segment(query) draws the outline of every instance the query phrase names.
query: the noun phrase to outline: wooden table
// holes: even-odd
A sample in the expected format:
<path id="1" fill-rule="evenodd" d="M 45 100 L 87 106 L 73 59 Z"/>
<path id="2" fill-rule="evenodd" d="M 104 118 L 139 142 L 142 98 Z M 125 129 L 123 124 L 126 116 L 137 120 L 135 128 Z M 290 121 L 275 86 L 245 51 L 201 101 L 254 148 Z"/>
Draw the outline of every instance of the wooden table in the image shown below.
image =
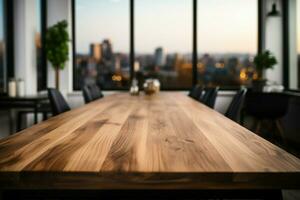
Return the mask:
<path id="1" fill-rule="evenodd" d="M 126 93 L 119 93 L 105 98 L 52 118 L 6 139 L 0 140 L 0 187 L 6 189 L 173 189 L 300 189 L 300 160 L 294 156 L 249 131 L 215 111 L 181 93 L 175 92 L 163 92 L 153 96 L 131 96 Z"/>

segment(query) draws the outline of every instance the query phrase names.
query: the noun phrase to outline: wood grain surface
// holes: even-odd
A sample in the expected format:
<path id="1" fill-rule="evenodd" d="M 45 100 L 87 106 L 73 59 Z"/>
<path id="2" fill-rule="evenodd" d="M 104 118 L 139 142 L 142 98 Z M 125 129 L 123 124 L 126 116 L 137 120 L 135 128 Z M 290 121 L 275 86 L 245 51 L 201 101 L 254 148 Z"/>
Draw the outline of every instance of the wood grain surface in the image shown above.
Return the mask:
<path id="1" fill-rule="evenodd" d="M 163 92 L 152 96 L 131 96 L 126 93 L 115 94 L 52 118 L 46 121 L 0 141 L 0 188 L 71 189 L 269 189 L 282 188 L 300 189 L 300 160 L 292 155 L 263 139 L 220 114 L 181 93 L 175 92 Z"/>

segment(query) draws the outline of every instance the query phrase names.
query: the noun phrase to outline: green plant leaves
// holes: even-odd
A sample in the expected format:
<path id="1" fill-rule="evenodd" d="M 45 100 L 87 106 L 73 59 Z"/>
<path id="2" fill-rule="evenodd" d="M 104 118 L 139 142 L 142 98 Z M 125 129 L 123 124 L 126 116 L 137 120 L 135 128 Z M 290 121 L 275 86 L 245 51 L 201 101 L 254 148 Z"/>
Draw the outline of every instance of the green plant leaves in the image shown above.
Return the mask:
<path id="1" fill-rule="evenodd" d="M 273 56 L 273 54 L 269 51 L 267 50 L 261 53 L 256 55 L 254 59 L 254 63 L 258 71 L 264 71 L 262 70 L 273 68 L 273 66 L 277 64 L 277 60 L 275 56 Z"/>
<path id="2" fill-rule="evenodd" d="M 68 25 L 67 21 L 63 20 L 52 26 L 48 28 L 47 32 L 46 33 L 46 42 L 45 46 L 46 50 L 47 58 L 50 61 L 54 68 L 60 67 L 59 68 L 63 70 L 65 66 L 65 62 L 68 60 L 69 48 L 68 44 L 70 40 L 69 35 L 67 30 L 68 26 Z"/>

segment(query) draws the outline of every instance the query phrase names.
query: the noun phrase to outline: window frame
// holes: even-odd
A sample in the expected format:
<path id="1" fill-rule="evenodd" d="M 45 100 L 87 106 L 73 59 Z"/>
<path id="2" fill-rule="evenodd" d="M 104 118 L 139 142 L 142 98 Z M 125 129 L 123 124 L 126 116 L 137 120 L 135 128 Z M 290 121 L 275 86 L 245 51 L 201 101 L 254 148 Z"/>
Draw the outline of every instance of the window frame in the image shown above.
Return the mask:
<path id="1" fill-rule="evenodd" d="M 289 1 L 282 1 L 282 9 L 283 11 L 282 20 L 283 30 L 282 28 L 283 50 L 282 52 L 283 56 L 283 86 L 289 90 L 290 90 L 290 86 L 289 82 L 290 80 L 289 75 L 290 69 L 290 61 L 289 57 L 290 53 L 290 46 L 289 41 L 290 43 L 289 32 L 289 22 L 290 24 L 289 15 Z M 284 66 L 288 66 L 289 67 L 284 67 Z"/>
<path id="2" fill-rule="evenodd" d="M 282 31 L 283 51 L 282 49 L 283 61 L 283 76 L 282 74 L 283 83 L 285 90 L 286 91 L 299 94 L 300 92 L 300 69 L 298 69 L 298 73 L 297 78 L 298 76 L 298 82 L 297 89 L 295 89 L 291 88 L 290 83 L 290 69 L 291 65 L 290 56 L 291 51 L 290 50 L 290 44 L 291 40 L 289 32 L 290 28 L 290 1 L 282 1 L 282 24 L 283 26 Z"/>
<path id="3" fill-rule="evenodd" d="M 47 1 L 49 0 L 40 0 L 41 6 L 40 10 L 41 14 L 40 27 L 41 25 L 41 41 L 42 45 L 41 52 L 41 69 L 38 68 L 38 65 L 36 65 L 37 71 L 37 75 L 39 72 L 39 70 L 41 70 L 42 76 L 42 80 L 39 79 L 39 76 L 37 76 L 37 90 L 39 91 L 43 91 L 47 89 L 48 73 L 47 66 L 47 62 L 45 46 L 44 43 L 45 45 L 47 26 Z M 41 82 L 41 88 L 40 85 L 40 80 Z"/>
<path id="4" fill-rule="evenodd" d="M 13 1 L 9 0 L 3 0 L 3 4 L 4 11 L 3 9 L 4 19 L 4 28 L 5 52 L 5 58 L 6 62 L 4 67 L 7 69 L 5 71 L 6 87 L 4 92 L 0 92 L 0 95 L 7 95 L 8 93 L 8 85 L 9 79 L 14 77 L 15 72 L 14 71 L 14 28 L 13 24 L 14 20 L 14 5 Z"/>
<path id="5" fill-rule="evenodd" d="M 193 0 L 192 3 L 192 22 L 191 20 L 193 30 L 192 31 L 192 86 L 196 85 L 198 81 L 198 74 L 197 65 L 198 59 L 197 32 L 198 34 L 197 25 L 197 6 L 198 0 Z M 130 50 L 129 55 L 130 61 L 130 81 L 134 76 L 134 69 L 133 69 L 135 58 L 135 19 L 134 21 L 135 15 L 135 0 L 129 0 L 130 13 L 129 14 L 130 21 L 129 27 L 130 25 L 130 39 L 129 37 L 130 43 Z M 264 35 L 263 31 L 264 29 L 263 0 L 257 0 L 258 4 L 258 24 L 257 22 L 258 27 L 257 52 L 262 52 L 264 44 Z M 76 23 L 76 4 L 75 0 L 72 0 L 72 34 L 73 38 L 72 42 L 73 58 L 72 65 L 73 63 L 73 91 L 78 91 L 81 90 L 74 87 L 75 77 L 76 76 L 74 72 L 76 65 Z M 190 88 L 164 88 L 164 91 L 183 91 L 190 90 Z M 239 88 L 235 87 L 229 88 L 226 86 L 220 86 L 220 90 L 238 90 Z M 110 88 L 105 90 L 117 91 L 128 90 L 128 88 Z"/>

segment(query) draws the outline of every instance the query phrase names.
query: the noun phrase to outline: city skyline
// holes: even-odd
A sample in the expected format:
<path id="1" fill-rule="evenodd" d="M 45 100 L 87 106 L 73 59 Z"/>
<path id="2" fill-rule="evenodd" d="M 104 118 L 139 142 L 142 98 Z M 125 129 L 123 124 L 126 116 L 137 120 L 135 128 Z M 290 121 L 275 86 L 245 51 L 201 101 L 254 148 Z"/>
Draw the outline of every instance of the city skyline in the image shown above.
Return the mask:
<path id="1" fill-rule="evenodd" d="M 112 50 L 113 41 L 103 40 L 102 43 L 96 43 L 90 44 L 90 53 L 77 55 L 75 75 L 75 88 L 80 88 L 80 85 L 93 83 L 97 83 L 103 88 L 118 88 L 128 86 L 130 78 L 130 64 L 128 54 L 120 54 Z M 163 47 L 158 47 L 150 54 L 138 54 L 135 59 L 134 70 L 139 83 L 143 83 L 146 78 L 156 78 L 160 80 L 163 88 L 181 88 L 190 87 L 192 83 L 192 56 L 187 56 L 180 54 L 166 54 Z M 253 55 L 245 54 L 234 54 L 230 55 L 224 54 L 217 55 L 209 54 L 204 54 L 198 57 L 198 62 L 197 66 L 199 77 L 199 84 L 211 85 L 236 86 L 242 84 L 249 84 L 249 82 L 255 74 L 253 62 Z"/>
<path id="2" fill-rule="evenodd" d="M 137 56 L 152 55 L 156 54 L 155 53 L 155 52 L 158 48 L 162 48 L 164 52 L 164 55 L 169 55 L 180 54 L 181 56 L 185 56 L 190 57 L 191 60 L 192 58 L 193 53 L 191 52 L 187 53 L 183 53 L 171 52 L 172 53 L 167 52 L 165 48 L 161 46 L 158 46 L 154 48 L 152 52 L 142 53 L 139 52 L 134 54 Z M 249 55 L 254 56 L 255 54 L 256 53 L 240 52 L 231 52 L 223 53 L 225 52 L 216 53 L 198 52 L 198 56 L 201 56 L 206 54 L 223 57 L 225 55 L 231 56 L 238 55 Z M 92 46 L 96 46 L 100 45 L 105 41 L 110 41 L 112 46 L 113 46 L 113 41 L 112 41 L 108 39 L 104 39 L 102 42 L 92 43 L 91 42 L 88 46 L 88 52 L 82 53 L 77 52 L 77 55 L 86 56 L 91 56 L 91 50 Z M 129 55 L 130 53 L 125 52 L 127 53 L 122 52 L 114 51 L 114 54 L 120 54 Z"/>

